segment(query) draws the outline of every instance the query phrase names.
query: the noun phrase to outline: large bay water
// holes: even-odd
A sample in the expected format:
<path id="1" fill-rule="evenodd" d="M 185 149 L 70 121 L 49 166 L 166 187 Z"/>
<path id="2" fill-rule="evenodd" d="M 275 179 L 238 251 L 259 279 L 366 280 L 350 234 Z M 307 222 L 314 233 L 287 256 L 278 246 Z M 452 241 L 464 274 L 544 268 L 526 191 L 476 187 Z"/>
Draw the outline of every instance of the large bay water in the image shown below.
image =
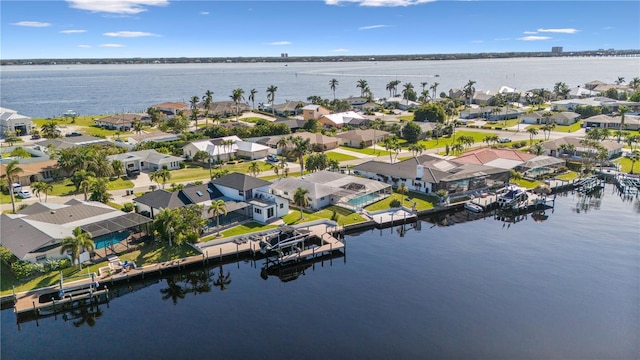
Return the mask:
<path id="1" fill-rule="evenodd" d="M 101 316 L 87 321 L 48 318 L 16 325 L 15 315 L 9 310 L 1 311 L 2 359 L 137 358 L 167 358 L 354 359 L 365 358 L 388 359 L 461 358 L 500 359 L 637 359 L 640 353 L 640 204 L 637 199 L 624 200 L 608 185 L 600 198 L 583 198 L 576 194 L 557 197 L 555 209 L 545 211 L 547 218 L 529 215 L 522 221 L 508 224 L 492 217 L 450 225 L 473 214 L 462 213 L 420 223 L 420 229 L 395 227 L 346 236 L 347 256 L 310 265 L 296 280 L 285 282 L 274 276 L 262 279 L 259 260 L 255 269 L 249 261 L 224 265 L 223 272 L 230 280 L 224 292 L 213 283 L 218 277 L 219 267 L 210 268 L 211 279 L 197 279 L 198 272 L 170 281 L 165 279 L 112 300 L 108 306 L 100 305 Z"/>
<path id="2" fill-rule="evenodd" d="M 247 99 L 251 88 L 257 89 L 255 104 L 267 103 L 266 90 L 271 84 L 278 87 L 275 97 L 275 103 L 291 100 L 304 100 L 311 95 L 334 98 L 328 81 L 334 78 L 339 81 L 335 95 L 339 98 L 361 95 L 356 85 L 359 79 L 366 79 L 375 97 L 389 97 L 386 84 L 396 79 L 404 83 L 411 82 L 419 94 L 422 90 L 421 83 L 428 82 L 427 88 L 438 81 L 437 93 L 464 86 L 470 80 L 475 80 L 477 90 L 496 89 L 503 85 L 522 90 L 538 88 L 552 89 L 556 82 L 562 81 L 573 87 L 595 80 L 611 83 L 623 76 L 628 81 L 640 75 L 640 57 L 567 57 L 554 58 L 486 59 L 447 61 L 338 62 L 324 63 L 235 63 L 201 64 L 12 66 L 3 66 L 0 70 L 0 105 L 31 117 L 56 117 L 71 109 L 82 115 L 90 115 L 145 111 L 149 106 L 166 101 L 188 101 L 193 95 L 202 97 L 207 90 L 214 91 L 214 101 L 229 100 L 233 89 L 242 88 Z"/>

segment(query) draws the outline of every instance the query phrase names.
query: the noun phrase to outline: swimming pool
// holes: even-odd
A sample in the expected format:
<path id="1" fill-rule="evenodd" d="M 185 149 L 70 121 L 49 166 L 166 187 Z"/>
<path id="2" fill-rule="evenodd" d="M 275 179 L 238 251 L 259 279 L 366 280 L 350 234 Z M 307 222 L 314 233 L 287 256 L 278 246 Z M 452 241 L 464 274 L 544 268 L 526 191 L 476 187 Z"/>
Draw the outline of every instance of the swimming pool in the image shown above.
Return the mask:
<path id="1" fill-rule="evenodd" d="M 370 202 L 378 197 L 378 195 L 373 193 L 369 193 L 371 194 L 367 194 L 348 200 L 348 204 L 355 205 L 359 205 L 361 204 Z"/>
<path id="2" fill-rule="evenodd" d="M 125 239 L 129 236 L 129 232 L 121 232 L 117 233 L 113 233 L 108 235 L 101 236 L 93 239 L 96 250 L 104 248 L 108 246 L 111 246 Z"/>

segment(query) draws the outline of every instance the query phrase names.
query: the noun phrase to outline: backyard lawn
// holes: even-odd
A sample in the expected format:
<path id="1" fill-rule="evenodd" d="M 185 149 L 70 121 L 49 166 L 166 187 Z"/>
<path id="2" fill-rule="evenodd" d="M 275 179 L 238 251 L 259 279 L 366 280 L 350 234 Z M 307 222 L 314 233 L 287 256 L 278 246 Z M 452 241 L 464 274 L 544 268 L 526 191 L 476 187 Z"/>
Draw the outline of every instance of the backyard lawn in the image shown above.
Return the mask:
<path id="1" fill-rule="evenodd" d="M 75 191 L 75 187 L 70 179 L 64 179 L 66 180 L 56 181 L 51 183 L 53 186 L 53 191 L 47 195 L 54 196 L 61 196 L 77 194 L 81 194 L 83 190 Z M 108 190 L 117 190 L 133 188 L 134 184 L 131 180 L 127 180 L 120 178 L 118 178 L 112 181 L 109 181 L 108 186 Z M 41 195 L 44 196 L 44 194 Z"/>
<path id="2" fill-rule="evenodd" d="M 573 124 L 569 125 L 556 125 L 556 126 L 553 130 L 554 132 L 558 132 L 571 133 L 580 130 L 582 127 L 583 120 L 579 120 L 579 121 Z M 539 125 L 535 124 L 537 125 L 530 125 L 525 128 L 525 130 L 529 128 L 535 128 L 540 130 L 543 125 Z"/>
<path id="3" fill-rule="evenodd" d="M 128 253 L 118 255 L 122 261 L 134 261 L 138 267 L 157 263 L 191 256 L 199 254 L 192 247 L 186 244 L 170 248 L 165 244 L 159 243 L 155 243 L 151 245 L 143 245 L 138 249 Z M 4 262 L 1 262 L 0 287 L 0 295 L 4 295 L 11 294 L 13 285 L 16 292 L 54 285 L 58 283 L 60 278 L 60 271 L 53 271 L 29 280 L 19 280 L 14 277 L 9 268 Z M 62 270 L 64 278 L 88 273 L 86 271 L 98 273 L 100 267 L 107 266 L 107 261 L 101 263 L 84 266 L 81 272 L 76 265 Z"/>
<path id="4" fill-rule="evenodd" d="M 102 137 L 115 136 L 118 132 L 114 130 L 103 129 L 99 127 L 95 126 L 94 118 L 99 118 L 109 116 L 106 115 L 102 116 L 79 116 L 75 118 L 75 123 L 71 123 L 72 119 L 69 117 L 56 118 L 56 122 L 60 128 L 64 129 L 65 127 L 76 126 L 80 128 L 76 130 L 84 135 L 90 135 Z M 50 120 L 45 119 L 34 119 L 33 122 L 35 128 L 40 129 L 43 125 Z M 129 133 L 122 133 L 123 136 Z"/>
<path id="5" fill-rule="evenodd" d="M 166 183 L 174 183 L 192 180 L 208 180 L 210 175 L 209 168 L 198 165 L 189 162 L 184 169 L 172 170 L 171 172 L 171 179 Z M 229 173 L 237 172 L 249 174 L 249 167 L 252 161 L 246 161 L 236 164 L 225 164 L 221 166 L 213 168 L 213 171 L 220 170 L 228 170 Z M 271 169 L 271 166 L 263 161 L 256 160 L 262 171 L 267 171 Z"/>
<path id="6" fill-rule="evenodd" d="M 375 150 L 371 147 L 362 149 L 343 146 L 340 146 L 340 148 L 348 151 L 360 153 L 367 155 L 371 155 L 378 156 L 387 155 L 391 152 L 384 150 L 384 148 L 383 147 L 377 144 Z"/>
<path id="7" fill-rule="evenodd" d="M 543 182 L 537 181 L 533 181 L 525 179 L 521 179 L 517 180 L 512 180 L 512 182 L 523 188 L 530 189 L 532 189 L 538 186 L 543 184 Z"/>
<path id="8" fill-rule="evenodd" d="M 437 148 L 445 148 L 448 144 L 450 148 L 453 144 L 453 137 L 442 137 L 437 140 L 435 139 L 425 140 L 418 142 L 422 144 L 428 149 Z M 485 132 L 478 132 L 462 130 L 457 130 L 455 133 L 455 137 L 458 138 L 461 136 L 471 136 L 474 140 L 476 145 L 477 144 L 483 145 L 483 139 L 487 136 L 492 134 Z M 498 135 L 497 133 L 494 135 Z M 404 147 L 405 149 L 408 147 Z"/>
<path id="9" fill-rule="evenodd" d="M 394 191 L 389 197 L 365 207 L 366 210 L 371 211 L 385 210 L 391 208 L 390 203 L 395 199 L 402 202 L 406 207 L 411 208 L 414 201 L 416 204 L 417 211 L 431 209 L 438 203 L 438 198 L 435 196 L 414 192 L 408 192 L 407 194 L 403 195 Z"/>
<path id="10" fill-rule="evenodd" d="M 638 174 L 640 171 L 640 161 L 637 161 L 634 165 L 633 173 L 632 171 L 631 173 L 632 162 L 629 158 L 623 157 L 622 157 L 617 160 L 614 162 L 620 165 L 620 171 L 626 173 Z"/>
<path id="11" fill-rule="evenodd" d="M 300 219 L 300 211 L 296 209 L 291 210 L 289 214 L 283 217 L 282 219 L 286 224 L 291 225 L 317 220 L 326 219 L 332 219 L 334 211 L 335 211 L 337 218 L 336 222 L 340 225 L 347 225 L 366 221 L 366 219 L 353 211 L 336 206 L 330 206 L 316 212 L 303 211 L 303 219 Z"/>
<path id="12" fill-rule="evenodd" d="M 239 235 L 252 233 L 277 228 L 277 225 L 266 224 L 261 224 L 257 222 L 251 222 L 243 224 L 224 230 L 220 232 L 223 237 L 229 237 Z M 216 236 L 215 232 L 214 234 L 208 236 L 201 239 L 200 242 L 205 242 L 214 239 Z"/>
<path id="13" fill-rule="evenodd" d="M 555 176 L 556 179 L 567 181 L 570 181 L 578 177 L 579 175 L 577 172 L 573 171 L 569 171 L 565 173 L 560 175 Z"/>

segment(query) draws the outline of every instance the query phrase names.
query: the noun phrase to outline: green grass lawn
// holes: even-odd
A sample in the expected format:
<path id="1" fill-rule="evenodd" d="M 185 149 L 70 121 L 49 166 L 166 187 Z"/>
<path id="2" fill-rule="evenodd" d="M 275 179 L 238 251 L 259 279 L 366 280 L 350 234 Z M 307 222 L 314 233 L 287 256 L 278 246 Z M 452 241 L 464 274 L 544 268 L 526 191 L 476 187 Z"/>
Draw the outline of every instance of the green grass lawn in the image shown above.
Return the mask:
<path id="1" fill-rule="evenodd" d="M 9 194 L 0 194 L 0 204 L 11 204 L 11 198 Z M 16 204 L 17 204 L 23 200 L 21 199 L 16 196 L 14 196 L 14 197 Z M 16 207 L 17 209 L 17 206 Z"/>
<path id="2" fill-rule="evenodd" d="M 70 179 L 64 179 L 66 180 L 56 181 L 51 183 L 53 186 L 53 190 L 48 195 L 55 196 L 61 196 L 77 194 L 81 194 L 83 190 L 75 191 L 75 187 Z M 118 178 L 114 180 L 108 182 L 108 190 L 115 190 L 128 189 L 133 188 L 134 184 L 131 180 L 126 180 L 122 178 Z"/>
<path id="3" fill-rule="evenodd" d="M 537 181 L 532 181 L 525 179 L 520 179 L 518 180 L 513 180 L 510 182 L 514 183 L 523 188 L 530 189 L 532 189 L 539 185 L 543 184 L 543 182 Z"/>
<path id="4" fill-rule="evenodd" d="M 80 128 L 78 131 L 85 135 L 90 135 L 102 137 L 115 136 L 118 130 L 111 130 L 105 129 L 95 126 L 94 118 L 101 118 L 109 115 L 100 115 L 98 116 L 79 116 L 75 119 L 75 123 L 71 123 L 72 119 L 69 117 L 59 117 L 56 121 L 59 127 L 63 128 L 67 126 L 76 126 Z M 40 129 L 42 125 L 50 120 L 44 119 L 33 119 L 34 127 Z M 121 136 L 125 137 L 128 133 L 122 131 Z"/>
<path id="5" fill-rule="evenodd" d="M 382 200 L 365 207 L 366 210 L 371 211 L 376 211 L 389 209 L 391 208 L 390 204 L 392 200 L 396 199 L 402 202 L 404 196 L 404 206 L 411 208 L 412 206 L 412 202 L 416 202 L 416 210 L 423 210 L 432 209 L 437 203 L 439 199 L 435 196 L 414 192 L 410 192 L 404 195 L 401 194 L 394 191 L 394 193 L 390 196 Z"/>
<path id="6" fill-rule="evenodd" d="M 199 254 L 190 246 L 185 244 L 181 246 L 175 246 L 171 248 L 160 243 L 156 243 L 151 245 L 144 245 L 130 253 L 117 254 L 122 261 L 134 261 L 138 267 L 191 256 Z M 17 292 L 54 285 L 58 283 L 60 278 L 59 271 L 50 272 L 29 280 L 19 280 L 15 278 L 8 267 L 2 261 L 1 265 L 0 284 L 0 295 L 5 295 L 10 294 L 14 285 Z M 105 261 L 100 263 L 84 266 L 81 272 L 76 265 L 62 270 L 64 278 L 87 273 L 87 269 L 92 272 L 98 273 L 100 267 L 107 266 L 107 262 Z"/>
<path id="7" fill-rule="evenodd" d="M 337 219 L 335 221 L 340 225 L 348 225 L 366 221 L 366 219 L 353 211 L 333 205 L 315 212 L 303 211 L 303 218 L 300 220 L 300 211 L 296 209 L 291 210 L 290 213 L 282 218 L 285 223 L 289 225 L 299 224 L 316 220 L 328 219 L 332 219 L 334 211 L 335 211 Z"/>
<path id="8" fill-rule="evenodd" d="M 334 152 L 330 151 L 325 153 L 329 159 L 330 160 L 336 160 L 339 162 L 353 160 L 359 159 L 358 158 L 354 156 L 348 155 L 342 153 Z"/>
<path id="9" fill-rule="evenodd" d="M 246 234 L 277 228 L 277 225 L 261 224 L 257 222 L 251 222 L 243 224 L 224 230 L 220 232 L 223 237 L 229 237 L 233 236 Z M 216 237 L 216 233 L 208 236 L 201 239 L 200 242 L 205 242 L 213 239 Z"/>
<path id="10" fill-rule="evenodd" d="M 616 160 L 614 162 L 620 165 L 620 171 L 627 173 L 631 173 L 631 169 L 632 163 L 630 159 L 625 157 L 623 157 Z M 633 174 L 638 174 L 640 171 L 640 161 L 637 161 L 634 165 Z"/>
<path id="11" fill-rule="evenodd" d="M 582 126 L 583 121 L 579 119 L 579 121 L 573 124 L 569 125 L 556 125 L 556 127 L 552 130 L 555 132 L 571 133 L 580 130 Z M 523 130 L 525 130 L 529 128 L 533 128 L 537 129 L 541 132 L 543 131 L 539 129 L 544 125 L 540 125 L 534 124 L 536 125 L 529 125 Z"/>
<path id="12" fill-rule="evenodd" d="M 454 143 L 453 138 L 451 137 L 441 137 L 436 142 L 436 139 L 426 140 L 418 142 L 422 144 L 428 149 L 437 148 L 445 148 L 447 144 L 451 147 Z M 487 135 L 491 135 L 490 133 L 482 132 L 478 132 L 462 130 L 456 130 L 455 137 L 457 138 L 464 135 L 467 136 L 471 136 L 474 140 L 476 144 L 480 145 L 484 145 L 483 140 Z M 402 148 L 407 149 L 407 146 Z M 496 132 L 495 135 L 499 135 Z"/>
<path id="13" fill-rule="evenodd" d="M 391 152 L 384 150 L 384 148 L 383 147 L 377 144 L 375 150 L 371 147 L 362 149 L 343 146 L 340 146 L 340 148 L 348 151 L 360 153 L 367 155 L 369 155 L 380 156 L 387 155 Z"/>
<path id="14" fill-rule="evenodd" d="M 413 121 L 414 119 L 414 115 L 412 114 L 410 115 L 404 115 L 398 116 L 398 120 L 405 121 Z"/>
<path id="15" fill-rule="evenodd" d="M 209 171 L 208 167 L 204 167 L 196 164 L 187 164 L 185 168 L 171 171 L 171 178 L 167 183 L 167 184 L 193 180 L 209 180 Z M 252 161 L 246 161 L 236 164 L 225 164 L 220 167 L 214 168 L 214 170 L 228 170 L 230 173 L 237 172 L 249 174 L 249 167 Z M 271 166 L 263 161 L 256 160 L 262 171 L 267 171 L 271 169 Z"/>
<path id="16" fill-rule="evenodd" d="M 570 181 L 578 177 L 579 175 L 577 172 L 573 171 L 569 171 L 565 173 L 560 175 L 555 176 L 555 178 L 561 180 Z"/>

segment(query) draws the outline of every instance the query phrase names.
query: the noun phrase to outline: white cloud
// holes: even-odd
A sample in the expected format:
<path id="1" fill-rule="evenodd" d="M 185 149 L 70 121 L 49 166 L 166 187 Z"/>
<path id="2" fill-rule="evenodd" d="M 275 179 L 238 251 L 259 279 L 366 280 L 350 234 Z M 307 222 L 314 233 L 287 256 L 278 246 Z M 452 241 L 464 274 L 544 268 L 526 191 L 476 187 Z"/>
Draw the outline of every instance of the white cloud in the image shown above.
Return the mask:
<path id="1" fill-rule="evenodd" d="M 72 8 L 94 12 L 102 12 L 120 14 L 136 14 L 147 11 L 146 7 L 151 6 L 165 6 L 169 4 L 169 0 L 66 0 L 70 7 Z"/>
<path id="2" fill-rule="evenodd" d="M 524 31 L 523 33 L 527 35 L 533 35 L 539 33 L 536 31 Z"/>
<path id="3" fill-rule="evenodd" d="M 126 31 L 121 31 L 117 32 L 111 32 L 103 33 L 104 36 L 113 37 L 120 37 L 129 38 L 144 37 L 155 36 L 159 36 L 159 35 L 151 33 L 146 32 Z"/>
<path id="4" fill-rule="evenodd" d="M 550 29 L 539 29 L 536 31 L 543 33 L 555 33 L 572 34 L 577 33 L 579 30 L 572 28 L 558 28 L 552 29 L 554 28 Z"/>
<path id="5" fill-rule="evenodd" d="M 389 27 L 389 25 L 371 25 L 369 26 L 364 26 L 357 29 L 360 30 L 369 30 L 373 29 L 384 28 Z"/>
<path id="6" fill-rule="evenodd" d="M 330 50 L 331 52 L 336 53 L 342 53 L 350 51 L 347 49 L 340 48 L 338 49 Z"/>
<path id="7" fill-rule="evenodd" d="M 526 41 L 536 41 L 547 40 L 551 39 L 551 37 L 545 36 L 525 36 L 527 37 L 522 37 L 517 39 L 517 40 Z"/>
<path id="8" fill-rule="evenodd" d="M 484 43 L 484 41 L 482 40 L 475 40 L 471 41 L 471 43 L 480 44 L 480 43 Z"/>
<path id="9" fill-rule="evenodd" d="M 289 41 L 278 41 L 276 42 L 272 42 L 265 44 L 268 45 L 274 46 L 285 45 L 290 45 L 293 43 Z"/>
<path id="10" fill-rule="evenodd" d="M 112 43 L 110 44 L 103 44 L 99 45 L 100 47 L 115 48 L 120 48 L 125 46 L 122 44 L 118 44 Z"/>
<path id="11" fill-rule="evenodd" d="M 78 29 L 79 30 L 65 30 L 59 31 L 59 33 L 64 34 L 70 34 L 83 33 L 87 32 L 86 30 L 82 30 Z"/>
<path id="12" fill-rule="evenodd" d="M 200 15 L 209 15 L 209 12 L 207 11 L 204 11 L 200 12 Z"/>
<path id="13" fill-rule="evenodd" d="M 325 0 L 325 4 L 330 5 L 341 5 L 345 3 L 355 3 L 360 6 L 371 7 L 392 7 L 417 5 L 437 1 L 435 0 Z"/>
<path id="14" fill-rule="evenodd" d="M 79 44 L 81 45 L 77 45 L 76 47 L 81 48 L 91 48 L 91 46 L 89 45 Z"/>
<path id="15" fill-rule="evenodd" d="M 509 38 L 496 38 L 493 40 L 498 41 L 507 41 L 512 39 Z"/>
<path id="16" fill-rule="evenodd" d="M 28 21 L 21 21 L 19 22 L 11 24 L 16 26 L 31 27 L 48 27 L 52 25 L 49 23 L 44 22 Z"/>
<path id="17" fill-rule="evenodd" d="M 610 30 L 614 28 L 610 26 L 605 27 L 602 29 L 606 30 Z"/>

